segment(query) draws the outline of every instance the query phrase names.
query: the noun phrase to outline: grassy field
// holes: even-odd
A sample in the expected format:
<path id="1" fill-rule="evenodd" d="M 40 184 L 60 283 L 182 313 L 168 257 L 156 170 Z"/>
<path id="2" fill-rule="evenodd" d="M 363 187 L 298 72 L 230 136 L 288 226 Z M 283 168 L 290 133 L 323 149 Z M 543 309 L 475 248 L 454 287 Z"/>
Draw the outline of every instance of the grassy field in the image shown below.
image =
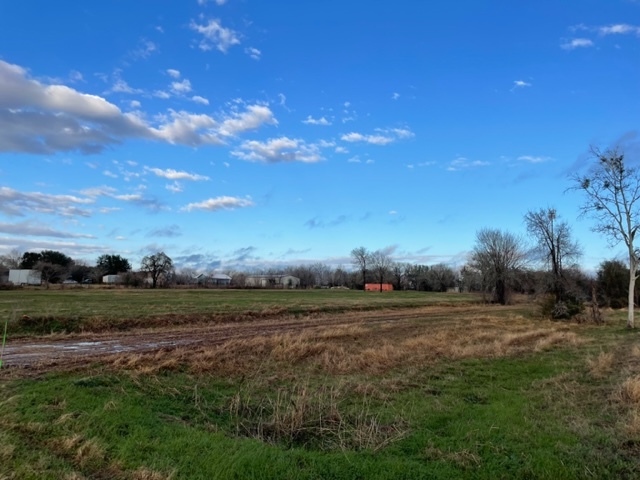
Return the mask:
<path id="1" fill-rule="evenodd" d="M 285 315 L 301 315 L 373 310 L 385 308 L 410 308 L 432 304 L 477 302 L 480 298 L 471 294 L 440 294 L 420 292 L 371 292 L 323 289 L 313 290 L 245 290 L 183 289 L 67 288 L 62 290 L 24 289 L 0 291 L 0 319 L 10 319 L 10 329 L 13 334 L 47 334 L 55 332 L 101 331 L 112 329 L 124 330 L 139 327 L 157 327 L 211 321 L 246 320 Z"/>
<path id="2" fill-rule="evenodd" d="M 476 305 L 428 295 L 422 299 L 434 305 L 424 316 L 373 323 L 360 322 L 305 331 L 231 340 L 223 344 L 145 353 L 121 353 L 74 371 L 52 371 L 34 376 L 10 370 L 0 371 L 0 478 L 253 479 L 578 478 L 638 478 L 640 474 L 640 348 L 638 332 L 624 330 L 623 312 L 608 312 L 605 326 L 550 322 L 540 318 L 533 303 L 504 307 Z M 284 308 L 294 308 L 294 298 L 305 305 L 321 309 L 332 293 L 319 291 L 291 298 L 288 292 L 279 292 Z M 378 308 L 419 299 L 396 294 L 377 297 Z M 263 309 L 276 308 L 278 293 L 255 292 L 267 299 Z M 348 292 L 336 302 L 357 303 L 357 292 Z M 260 302 L 243 297 L 252 310 L 260 310 Z M 161 306 L 154 305 L 152 318 L 162 314 Z M 221 303 L 225 292 L 214 292 Z"/>

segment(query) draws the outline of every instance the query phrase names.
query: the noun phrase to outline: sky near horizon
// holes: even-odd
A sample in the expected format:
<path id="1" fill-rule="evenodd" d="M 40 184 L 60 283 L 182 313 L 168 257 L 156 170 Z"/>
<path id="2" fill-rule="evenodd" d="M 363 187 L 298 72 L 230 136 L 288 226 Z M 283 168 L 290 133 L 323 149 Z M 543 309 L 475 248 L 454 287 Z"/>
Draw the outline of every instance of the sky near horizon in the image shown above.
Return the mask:
<path id="1" fill-rule="evenodd" d="M 568 190 L 571 174 L 584 172 L 591 163 L 588 146 L 621 146 L 632 166 L 640 162 L 640 0 L 454 1 L 328 1 L 319 2 L 228 0 L 58 2 L 23 0 L 0 3 L 0 252 L 54 249 L 91 264 L 104 253 L 124 255 L 136 269 L 142 256 L 164 250 L 178 266 L 206 271 L 263 268 L 318 262 L 349 267 L 352 248 L 384 249 L 398 262 L 464 264 L 480 228 L 497 228 L 524 235 L 523 215 L 529 210 L 554 206 L 584 248 L 583 267 L 593 270 L 602 260 L 624 255 L 591 230 L 592 220 L 578 218 L 582 196 Z"/>

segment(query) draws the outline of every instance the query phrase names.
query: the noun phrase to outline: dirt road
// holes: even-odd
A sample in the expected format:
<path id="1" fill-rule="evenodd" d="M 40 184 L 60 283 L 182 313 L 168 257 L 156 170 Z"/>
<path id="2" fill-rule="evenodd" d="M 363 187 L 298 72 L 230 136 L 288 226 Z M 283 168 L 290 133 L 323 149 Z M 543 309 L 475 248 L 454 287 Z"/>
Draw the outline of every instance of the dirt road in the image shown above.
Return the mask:
<path id="1" fill-rule="evenodd" d="M 111 354 L 123 352 L 143 352 L 190 345 L 215 345 L 229 340 L 322 328 L 329 326 L 378 323 L 438 316 L 446 312 L 450 315 L 452 307 L 443 307 L 437 306 L 414 309 L 366 312 L 353 312 L 329 315 L 321 315 L 299 318 L 289 316 L 275 319 L 211 324 L 188 325 L 174 328 L 150 329 L 127 332 L 112 332 L 97 334 L 60 335 L 21 339 L 13 341 L 9 338 L 5 347 L 3 358 L 3 370 L 24 368 L 40 370 L 84 364 Z M 461 315 L 475 307 L 455 307 Z"/>

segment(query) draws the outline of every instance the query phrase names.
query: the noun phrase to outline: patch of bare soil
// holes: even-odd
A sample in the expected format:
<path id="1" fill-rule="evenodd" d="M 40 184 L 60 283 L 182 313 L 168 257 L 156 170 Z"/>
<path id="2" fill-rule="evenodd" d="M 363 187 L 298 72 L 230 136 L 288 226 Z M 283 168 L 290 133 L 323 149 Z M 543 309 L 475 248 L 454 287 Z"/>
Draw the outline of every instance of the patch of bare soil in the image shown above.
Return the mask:
<path id="1" fill-rule="evenodd" d="M 32 368 L 43 369 L 89 362 L 111 354 L 130 352 L 144 352 L 193 345 L 217 345 L 233 339 L 238 339 L 300 331 L 322 327 L 360 323 L 374 323 L 404 319 L 425 317 L 425 315 L 443 313 L 441 307 L 427 308 L 418 309 L 368 312 L 363 314 L 358 312 L 335 315 L 321 315 L 298 318 L 291 316 L 284 316 L 274 319 L 238 322 L 192 325 L 122 332 L 91 333 L 22 338 L 14 341 L 8 340 L 3 354 L 3 368 Z"/>
<path id="2" fill-rule="evenodd" d="M 186 352 L 213 350 L 230 342 L 252 344 L 261 339 L 285 336 L 290 339 L 302 335 L 305 344 L 320 338 L 327 340 L 333 331 L 347 331 L 356 327 L 362 332 L 349 336 L 348 342 L 358 350 L 373 348 L 378 353 L 386 347 L 395 349 L 394 345 L 386 345 L 385 340 L 394 338 L 406 342 L 420 344 L 419 349 L 436 350 L 428 338 L 445 328 L 449 333 L 438 341 L 453 347 L 454 338 L 469 332 L 468 327 L 473 326 L 476 331 L 474 343 L 479 342 L 491 351 L 503 348 L 494 343 L 496 328 L 516 335 L 508 340 L 510 350 L 523 340 L 523 336 L 547 336 L 550 332 L 531 331 L 540 328 L 528 321 L 509 319 L 509 307 L 501 308 L 500 317 L 488 316 L 492 307 L 467 306 L 433 306 L 410 309 L 332 314 L 321 314 L 303 317 L 286 316 L 252 321 L 189 325 L 121 332 L 92 333 L 20 339 L 8 342 L 4 352 L 2 374 L 22 375 L 56 369 L 80 368 L 97 360 L 112 361 L 114 355 L 123 359 L 141 354 L 148 358 L 170 357 L 173 352 L 182 356 Z M 541 338 L 526 338 L 527 344 L 534 340 L 540 343 Z M 280 355 L 287 357 L 293 353 L 287 352 Z M 374 326 L 376 334 L 371 334 Z"/>

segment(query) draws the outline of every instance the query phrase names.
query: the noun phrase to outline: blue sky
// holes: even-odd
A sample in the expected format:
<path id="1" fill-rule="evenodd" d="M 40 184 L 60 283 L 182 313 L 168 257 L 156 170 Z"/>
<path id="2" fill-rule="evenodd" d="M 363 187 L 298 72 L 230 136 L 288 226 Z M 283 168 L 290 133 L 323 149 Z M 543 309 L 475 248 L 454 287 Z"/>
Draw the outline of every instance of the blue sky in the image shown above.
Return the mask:
<path id="1" fill-rule="evenodd" d="M 498 228 L 524 235 L 523 215 L 529 210 L 552 206 L 570 223 L 585 252 L 583 264 L 588 269 L 623 252 L 590 231 L 591 221 L 578 218 L 581 195 L 569 192 L 569 175 L 589 166 L 588 146 L 622 145 L 631 164 L 638 161 L 640 116 L 640 1 L 602 0 L 517 2 L 507 1 L 336 1 L 312 2 L 237 0 L 54 2 L 24 0 L 0 3 L 0 252 L 54 249 L 91 263 L 104 252 L 124 255 L 136 266 L 143 255 L 164 250 L 178 265 L 201 269 L 259 268 L 311 262 L 348 266 L 352 248 L 385 249 L 398 261 L 463 265 L 479 228 Z"/>

